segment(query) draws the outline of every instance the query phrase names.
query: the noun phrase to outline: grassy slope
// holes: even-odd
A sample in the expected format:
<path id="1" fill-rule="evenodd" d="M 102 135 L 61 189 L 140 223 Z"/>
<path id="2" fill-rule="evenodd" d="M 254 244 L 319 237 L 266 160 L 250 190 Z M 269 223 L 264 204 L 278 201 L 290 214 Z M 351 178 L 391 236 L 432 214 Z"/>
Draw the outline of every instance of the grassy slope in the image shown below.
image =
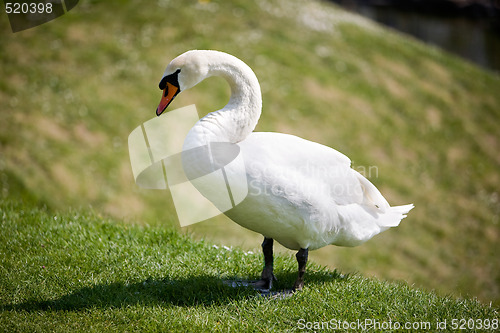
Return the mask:
<path id="1" fill-rule="evenodd" d="M 500 320 L 497 310 L 472 300 L 459 300 L 412 288 L 403 283 L 388 283 L 355 275 L 345 275 L 311 264 L 306 278 L 307 284 L 303 291 L 285 299 L 261 298 L 252 289 L 227 287 L 222 281 L 258 278 L 261 255 L 235 249 L 216 247 L 204 241 L 194 241 L 170 228 L 132 226 L 104 218 L 96 213 L 79 211 L 53 212 L 8 200 L 0 204 L 0 279 L 0 331 L 17 332 L 75 331 L 79 332 L 126 331 L 131 332 L 160 331 L 296 331 L 301 320 L 316 322 L 369 320 L 383 322 L 419 324 L 427 321 L 434 330 L 438 322 L 448 321 L 450 331 L 453 318 L 466 318 Z M 278 290 L 290 286 L 295 279 L 296 263 L 292 256 L 279 255 L 275 261 Z"/>
<path id="2" fill-rule="evenodd" d="M 98 211 L 141 223 L 176 225 L 176 215 L 168 192 L 142 191 L 133 185 L 126 144 L 129 131 L 152 117 L 160 96 L 156 87 L 165 66 L 170 59 L 188 49 L 207 48 L 223 50 L 239 57 L 254 69 L 262 85 L 265 111 L 256 130 L 288 132 L 328 145 L 349 155 L 358 170 L 377 168 L 368 175 L 393 204 L 415 203 L 416 208 L 400 227 L 382 234 L 361 247 L 352 249 L 326 248 L 313 254 L 313 258 L 323 264 L 388 279 L 400 279 L 444 293 L 476 296 L 485 302 L 500 302 L 500 272 L 496 249 L 499 239 L 499 119 L 500 110 L 499 79 L 467 63 L 342 11 L 328 4 L 314 1 L 263 1 L 224 1 L 158 1 L 158 6 L 145 7 L 142 1 L 81 2 L 75 10 L 54 22 L 12 35 L 5 20 L 0 21 L 0 168 L 2 196 L 18 196 L 56 208 L 92 205 Z M 205 237 L 226 245 L 238 245 L 247 250 L 258 248 L 260 237 L 220 218 L 196 225 L 189 230 L 198 238 Z M 202 114 L 220 107 L 228 100 L 228 89 L 222 80 L 212 79 L 178 96 L 173 108 L 195 103 Z"/>

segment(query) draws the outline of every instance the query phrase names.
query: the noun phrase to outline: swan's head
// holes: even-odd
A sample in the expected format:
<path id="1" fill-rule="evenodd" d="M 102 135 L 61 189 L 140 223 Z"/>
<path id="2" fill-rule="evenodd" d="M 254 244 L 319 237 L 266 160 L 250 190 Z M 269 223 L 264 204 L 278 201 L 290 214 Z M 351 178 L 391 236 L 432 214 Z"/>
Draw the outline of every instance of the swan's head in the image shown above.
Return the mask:
<path id="1" fill-rule="evenodd" d="M 159 84 L 159 88 L 164 91 L 156 113 L 159 117 L 163 112 L 178 94 L 178 93 L 194 86 L 207 77 L 209 68 L 206 51 L 189 51 L 172 60 L 167 67 Z"/>

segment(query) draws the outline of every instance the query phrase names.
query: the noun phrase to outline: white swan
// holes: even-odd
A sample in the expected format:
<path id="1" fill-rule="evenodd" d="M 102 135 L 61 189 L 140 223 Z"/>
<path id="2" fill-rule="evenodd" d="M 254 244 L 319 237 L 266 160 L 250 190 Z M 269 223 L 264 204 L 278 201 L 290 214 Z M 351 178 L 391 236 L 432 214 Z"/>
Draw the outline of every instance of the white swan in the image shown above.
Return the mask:
<path id="1" fill-rule="evenodd" d="M 245 63 L 231 55 L 216 51 L 194 50 L 185 53 L 172 60 L 166 69 L 159 86 L 164 92 L 156 112 L 159 117 L 179 92 L 189 89 L 210 76 L 220 76 L 226 79 L 232 89 L 229 102 L 223 109 L 210 113 L 195 124 L 184 141 L 184 151 L 213 142 L 227 142 L 237 144 L 244 159 L 249 194 L 243 201 L 225 214 L 235 222 L 264 236 L 263 248 L 265 263 L 261 278 L 255 285 L 261 289 L 270 289 L 273 281 L 273 239 L 290 249 L 299 251 L 296 255 L 299 267 L 299 275 L 292 289 L 302 289 L 308 250 L 317 249 L 330 244 L 341 246 L 357 246 L 390 227 L 396 227 L 412 208 L 413 204 L 391 207 L 374 185 L 350 167 L 350 159 L 332 148 L 291 135 L 267 132 L 253 132 L 261 113 L 262 104 L 260 86 L 254 73 Z M 185 172 L 195 167 L 195 163 L 184 163 Z M 228 168 L 227 173 L 236 172 Z"/>

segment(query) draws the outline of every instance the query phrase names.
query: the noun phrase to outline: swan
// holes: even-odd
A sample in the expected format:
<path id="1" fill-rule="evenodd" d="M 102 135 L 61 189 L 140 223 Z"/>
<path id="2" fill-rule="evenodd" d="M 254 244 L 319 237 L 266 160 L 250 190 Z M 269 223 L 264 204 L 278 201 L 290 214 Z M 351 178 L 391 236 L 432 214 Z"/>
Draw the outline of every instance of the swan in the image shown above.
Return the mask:
<path id="1" fill-rule="evenodd" d="M 264 258 L 264 266 L 260 280 L 254 283 L 254 287 L 260 290 L 270 290 L 275 279 L 273 272 L 273 239 L 292 251 L 297 249 L 298 276 L 291 290 L 303 289 L 308 252 L 329 245 L 350 247 L 359 245 L 391 227 L 396 227 L 412 208 L 413 204 L 392 207 L 372 183 L 352 168 L 350 159 L 332 148 L 288 134 L 269 132 L 253 132 L 261 114 L 262 100 L 259 82 L 251 68 L 234 56 L 222 52 L 210 50 L 190 50 L 173 59 L 168 65 L 158 86 L 164 92 L 155 113 L 160 116 L 179 93 L 193 87 L 204 79 L 213 76 L 224 77 L 231 89 L 231 96 L 226 106 L 220 110 L 209 113 L 193 126 L 184 140 L 183 151 L 206 145 L 212 142 L 222 142 L 237 144 L 243 157 L 248 189 L 248 194 L 243 201 L 224 213 L 237 224 L 263 235 L 262 249 Z M 187 174 L 196 168 L 196 160 L 189 163 L 183 161 L 183 167 Z M 237 172 L 228 167 L 225 173 Z"/>

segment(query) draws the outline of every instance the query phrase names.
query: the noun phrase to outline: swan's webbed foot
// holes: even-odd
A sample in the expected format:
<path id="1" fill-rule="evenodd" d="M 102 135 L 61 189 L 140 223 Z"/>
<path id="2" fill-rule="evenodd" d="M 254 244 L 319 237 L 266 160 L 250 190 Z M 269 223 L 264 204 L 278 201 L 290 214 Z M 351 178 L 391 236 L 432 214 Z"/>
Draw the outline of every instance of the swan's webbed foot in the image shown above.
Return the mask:
<path id="1" fill-rule="evenodd" d="M 261 279 L 257 281 L 252 283 L 252 286 L 256 289 L 260 291 L 269 291 L 272 287 L 273 282 L 277 280 L 273 273 L 272 272 L 272 266 L 271 268 L 265 267 L 262 273 L 261 278 Z"/>
<path id="2" fill-rule="evenodd" d="M 302 289 L 304 285 L 304 277 L 306 268 L 306 264 L 308 259 L 308 249 L 302 249 L 302 248 L 297 252 L 296 257 L 298 264 L 298 276 L 295 282 L 293 287 L 293 291 L 302 290 Z"/>

